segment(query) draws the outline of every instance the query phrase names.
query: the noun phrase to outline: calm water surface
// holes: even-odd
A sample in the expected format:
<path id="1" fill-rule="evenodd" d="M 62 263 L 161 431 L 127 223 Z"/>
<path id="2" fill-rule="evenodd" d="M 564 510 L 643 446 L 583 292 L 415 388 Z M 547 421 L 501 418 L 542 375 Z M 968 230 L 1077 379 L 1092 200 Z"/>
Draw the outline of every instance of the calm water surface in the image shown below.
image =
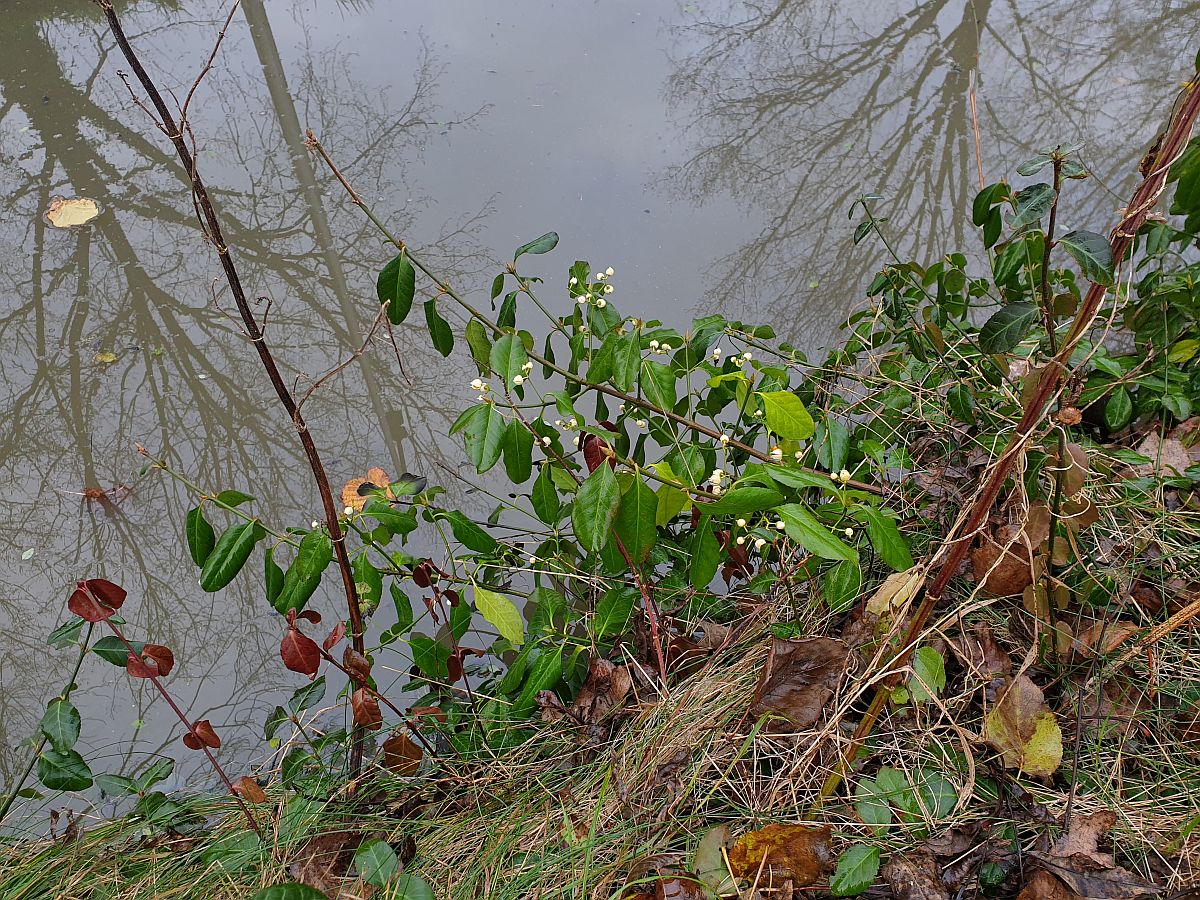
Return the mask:
<path id="1" fill-rule="evenodd" d="M 626 312 L 678 323 L 710 311 L 775 323 L 782 336 L 807 349 L 826 342 L 883 258 L 877 246 L 852 247 L 846 210 L 859 192 L 879 192 L 898 248 L 933 256 L 971 243 L 963 213 L 978 186 L 968 95 L 976 84 L 985 178 L 998 179 L 1039 146 L 1079 140 L 1098 177 L 1066 202 L 1070 224 L 1106 232 L 1172 96 L 1191 67 L 1200 3 L 1160 2 L 691 2 L 452 2 L 243 0 L 215 68 L 199 90 L 192 116 L 201 161 L 251 293 L 272 299 L 269 336 L 286 370 L 304 385 L 357 347 L 373 313 L 373 281 L 387 250 L 301 147 L 303 129 L 317 131 L 391 228 L 429 254 L 456 284 L 482 295 L 496 264 L 517 244 L 552 228 L 563 236 L 556 254 L 536 260 L 551 297 L 562 297 L 564 271 L 576 257 L 617 268 L 615 301 Z M 236 487 L 257 496 L 255 511 L 277 525 L 306 524 L 318 507 L 299 448 L 249 347 L 228 314 L 219 268 L 199 233 L 174 156 L 120 81 L 120 54 L 85 0 L 8 0 L 0 27 L 0 699 L 0 783 L 15 778 L 44 705 L 68 676 L 72 653 L 45 647 L 75 578 L 102 575 L 128 587 L 130 631 L 172 646 L 180 665 L 170 679 L 184 707 L 222 727 L 228 759 L 260 763 L 260 722 L 279 699 L 278 622 L 266 616 L 255 573 L 214 596 L 200 592 L 182 544 L 187 490 L 158 474 L 139 479 L 138 441 L 204 489 Z M 363 367 L 325 385 L 305 410 L 337 483 L 375 465 L 427 474 L 467 501 L 461 447 L 442 435 L 469 397 L 464 361 L 436 356 L 416 324 L 372 348 Z M 178 727 L 148 687 L 91 658 L 79 676 L 85 750 L 96 771 L 132 772 L 154 753 L 176 754 Z M 129 3 L 122 14 L 149 70 L 182 99 L 207 56 L 228 4 L 200 0 L 183 4 Z M 86 228 L 56 230 L 42 216 L 56 196 L 95 198 L 104 212 Z M 81 501 L 79 491 L 122 485 L 132 490 L 113 510 Z M 206 777 L 180 765 L 177 780 Z M 335 611 L 333 590 L 315 605 Z"/>

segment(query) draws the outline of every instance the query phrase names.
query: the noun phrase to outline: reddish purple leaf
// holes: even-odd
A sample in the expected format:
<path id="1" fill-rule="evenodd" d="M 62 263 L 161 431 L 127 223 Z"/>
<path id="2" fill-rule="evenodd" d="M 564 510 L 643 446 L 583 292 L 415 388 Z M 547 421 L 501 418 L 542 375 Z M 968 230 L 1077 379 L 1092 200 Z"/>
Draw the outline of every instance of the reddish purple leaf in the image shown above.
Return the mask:
<path id="1" fill-rule="evenodd" d="M 321 652 L 319 647 L 313 640 L 302 634 L 296 627 L 290 627 L 286 633 L 281 644 L 280 654 L 285 665 L 289 670 L 301 673 L 311 677 L 315 676 L 318 670 L 321 658 Z"/>

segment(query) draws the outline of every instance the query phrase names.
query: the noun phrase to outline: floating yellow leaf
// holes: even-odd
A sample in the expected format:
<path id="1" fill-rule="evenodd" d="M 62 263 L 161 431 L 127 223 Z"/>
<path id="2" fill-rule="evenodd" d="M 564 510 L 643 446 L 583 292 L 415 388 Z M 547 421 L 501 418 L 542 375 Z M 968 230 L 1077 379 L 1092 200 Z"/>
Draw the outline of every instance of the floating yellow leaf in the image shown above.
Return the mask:
<path id="1" fill-rule="evenodd" d="M 45 217 L 54 227 L 65 228 L 85 224 L 100 214 L 98 204 L 94 200 L 83 198 L 66 199 L 62 198 L 56 198 L 51 203 Z"/>
<path id="2" fill-rule="evenodd" d="M 365 478 L 358 478 L 352 479 L 346 483 L 342 490 L 341 495 L 343 506 L 360 513 L 370 497 L 358 492 L 363 485 L 370 484 L 384 491 L 390 498 L 391 494 L 389 487 L 390 480 L 386 471 L 379 467 L 369 469 Z"/>
<path id="3" fill-rule="evenodd" d="M 112 351 L 103 351 L 96 353 L 94 358 L 96 362 L 107 365 L 116 362 L 118 357 Z"/>

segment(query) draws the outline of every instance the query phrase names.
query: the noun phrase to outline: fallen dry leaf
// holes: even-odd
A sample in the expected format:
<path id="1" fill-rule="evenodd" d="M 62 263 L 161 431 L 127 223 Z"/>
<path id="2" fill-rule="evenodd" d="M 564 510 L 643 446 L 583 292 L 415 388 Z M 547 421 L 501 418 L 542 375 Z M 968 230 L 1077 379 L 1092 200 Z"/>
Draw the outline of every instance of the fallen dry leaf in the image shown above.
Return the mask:
<path id="1" fill-rule="evenodd" d="M 1161 892 L 1161 888 L 1116 864 L 1112 854 L 1098 849 L 1098 842 L 1117 822 L 1117 816 L 1113 811 L 1103 810 L 1071 820 L 1069 831 L 1058 839 L 1049 853 L 1030 852 L 1032 856 L 1050 873 L 1067 885 L 1074 894 L 1087 900 L 1128 900 Z M 1044 900 L 1039 896 L 1031 900 Z"/>
<path id="2" fill-rule="evenodd" d="M 983 735 L 986 742 L 1001 753 L 1005 765 L 1034 776 L 1050 776 L 1060 767 L 1063 755 L 1062 732 L 1053 713 L 1045 703 L 1042 691 L 1025 675 L 1020 675 L 1009 683 L 996 704 L 984 717 Z"/>
<path id="3" fill-rule="evenodd" d="M 373 895 L 374 889 L 360 880 L 343 877 L 353 863 L 354 854 L 364 839 L 363 833 L 347 831 L 334 831 L 318 835 L 308 840 L 299 848 L 289 868 L 289 873 L 296 881 L 322 892 L 331 900 L 365 900 Z"/>
<path id="4" fill-rule="evenodd" d="M 971 635 L 964 634 L 959 640 L 951 642 L 952 648 L 965 668 L 969 670 L 974 677 L 987 680 L 997 676 L 1008 676 L 1012 669 L 1012 661 L 1008 654 L 999 646 L 989 626 L 985 623 L 980 623 L 975 626 Z"/>
<path id="5" fill-rule="evenodd" d="M 833 855 L 831 847 L 831 827 L 818 828 L 793 824 L 771 824 L 759 830 L 745 833 L 738 837 L 728 852 L 730 867 L 736 877 L 753 878 L 766 858 L 766 870 L 770 869 L 770 877 L 776 880 L 790 879 L 795 887 L 807 886 L 820 880 L 831 866 Z"/>
<path id="6" fill-rule="evenodd" d="M 256 781 L 249 776 L 242 776 L 234 781 L 233 785 L 234 791 L 246 801 L 252 804 L 256 804 L 265 803 L 268 799 L 266 794 Z"/>
<path id="7" fill-rule="evenodd" d="M 405 732 L 397 731 L 384 741 L 382 748 L 384 765 L 396 774 L 405 777 L 415 775 L 419 769 L 423 754 L 422 749 L 411 740 Z"/>
<path id="8" fill-rule="evenodd" d="M 355 478 L 348 481 L 341 490 L 341 498 L 343 506 L 353 508 L 355 512 L 361 512 L 370 498 L 359 493 L 359 488 L 366 484 L 370 484 L 383 490 L 390 499 L 392 495 L 389 489 L 390 480 L 385 470 L 379 467 L 374 467 L 368 470 L 365 478 Z"/>
<path id="9" fill-rule="evenodd" d="M 881 871 L 882 878 L 889 885 L 896 900 L 945 900 L 950 894 L 941 881 L 939 864 L 931 852 L 922 847 L 910 853 L 893 855 Z"/>
<path id="10" fill-rule="evenodd" d="M 1099 654 L 1104 656 L 1123 644 L 1139 631 L 1138 627 L 1132 623 L 1125 621 L 1112 622 L 1101 620 L 1092 623 L 1078 634 L 1073 645 L 1080 657 L 1087 659 Z"/>
<path id="11" fill-rule="evenodd" d="M 866 603 L 865 609 L 867 614 L 877 617 L 900 613 L 919 588 L 925 579 L 919 566 L 903 571 L 890 574 Z"/>
<path id="12" fill-rule="evenodd" d="M 1140 455 L 1148 458 L 1150 462 L 1133 467 L 1133 473 L 1139 476 L 1173 477 L 1177 475 L 1183 475 L 1187 468 L 1196 461 L 1180 439 L 1173 437 L 1162 438 L 1156 433 L 1150 433 L 1135 450 Z"/>
<path id="13" fill-rule="evenodd" d="M 997 529 L 994 535 L 981 534 L 979 545 L 970 551 L 970 560 L 974 578 L 984 592 L 993 596 L 1013 596 L 1022 593 L 1034 580 L 1033 557 L 1024 541 L 1022 530 L 1012 526 L 1004 526 Z"/>
<path id="14" fill-rule="evenodd" d="M 1079 900 L 1078 895 L 1068 888 L 1054 876 L 1043 870 L 1036 870 L 1018 895 L 1017 900 Z"/>
<path id="15" fill-rule="evenodd" d="M 99 213 L 99 207 L 96 201 L 85 198 L 55 198 L 50 204 L 45 216 L 51 225 L 60 228 L 66 228 L 85 224 L 95 218 Z"/>
<path id="16" fill-rule="evenodd" d="M 846 643 L 838 639 L 818 637 L 801 640 L 772 639 L 770 652 L 750 707 L 750 715 L 756 719 L 767 714 L 782 716 L 799 728 L 810 726 L 822 716 L 847 666 L 849 648 Z"/>
<path id="17" fill-rule="evenodd" d="M 616 665 L 599 657 L 592 657 L 589 663 L 588 674 L 574 701 L 567 708 L 560 704 L 546 703 L 542 705 L 542 721 L 555 722 L 568 716 L 581 724 L 591 725 L 600 721 L 613 710 L 622 706 L 632 686 L 632 679 L 628 667 Z"/>

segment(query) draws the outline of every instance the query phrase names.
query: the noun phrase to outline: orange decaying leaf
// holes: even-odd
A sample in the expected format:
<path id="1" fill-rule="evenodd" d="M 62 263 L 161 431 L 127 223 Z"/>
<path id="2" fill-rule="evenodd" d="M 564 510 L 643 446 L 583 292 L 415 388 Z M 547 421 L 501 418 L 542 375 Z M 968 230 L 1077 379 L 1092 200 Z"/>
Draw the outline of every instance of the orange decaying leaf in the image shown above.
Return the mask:
<path id="1" fill-rule="evenodd" d="M 385 470 L 379 467 L 374 467 L 368 470 L 365 478 L 355 478 L 348 481 L 341 491 L 341 499 L 344 507 L 353 508 L 355 512 L 361 512 L 369 498 L 359 493 L 359 489 L 366 484 L 371 484 L 383 490 L 390 499 L 393 495 L 389 489 L 390 479 Z"/>
<path id="2" fill-rule="evenodd" d="M 831 846 L 831 827 L 817 828 L 793 824 L 773 824 L 757 831 L 748 832 L 738 837 L 728 853 L 730 867 L 735 877 L 754 878 L 765 858 L 767 863 L 780 877 L 791 878 L 794 887 L 806 886 L 819 880 L 829 868 L 833 857 Z"/>

